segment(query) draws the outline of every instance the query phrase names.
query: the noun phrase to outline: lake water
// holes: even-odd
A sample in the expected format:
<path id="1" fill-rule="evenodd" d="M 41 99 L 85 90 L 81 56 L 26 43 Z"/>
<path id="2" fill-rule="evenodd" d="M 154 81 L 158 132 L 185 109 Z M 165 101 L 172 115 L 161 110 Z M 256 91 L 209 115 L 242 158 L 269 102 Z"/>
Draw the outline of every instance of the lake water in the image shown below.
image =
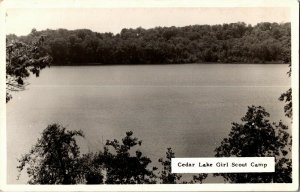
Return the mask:
<path id="1" fill-rule="evenodd" d="M 8 183 L 26 183 L 26 172 L 23 173 L 21 179 L 17 181 L 17 158 L 29 151 L 43 130 L 51 123 L 59 123 L 71 130 L 83 130 L 86 138 L 78 140 L 83 152 L 100 150 L 107 139 L 120 139 L 124 136 L 126 131 L 132 130 L 135 136 L 143 141 L 141 150 L 156 163 L 160 157 L 164 157 L 167 148 L 171 146 L 177 157 L 214 157 L 214 150 L 228 134 L 231 128 L 231 122 L 240 122 L 240 118 L 245 114 L 249 105 L 263 105 L 271 115 L 271 121 L 277 121 L 282 118 L 289 126 L 289 121 L 284 116 L 283 108 L 284 103 L 278 101 L 279 95 L 290 87 L 290 80 L 286 74 L 289 65 L 273 64 L 261 65 L 253 64 L 185 64 L 183 65 L 123 65 L 115 66 L 53 67 L 43 70 L 39 78 L 32 77 L 28 79 L 29 85 L 27 90 L 13 94 L 13 98 L 7 105 L 7 137 Z"/>

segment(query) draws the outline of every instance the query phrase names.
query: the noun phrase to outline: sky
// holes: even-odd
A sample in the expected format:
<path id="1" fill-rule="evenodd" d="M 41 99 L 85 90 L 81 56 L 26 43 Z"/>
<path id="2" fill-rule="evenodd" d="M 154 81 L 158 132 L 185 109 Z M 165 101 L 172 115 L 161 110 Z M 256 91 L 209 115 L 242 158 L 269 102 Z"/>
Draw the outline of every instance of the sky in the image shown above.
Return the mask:
<path id="1" fill-rule="evenodd" d="M 26 35 L 30 33 L 33 27 L 39 30 L 64 28 L 69 30 L 86 28 L 98 32 L 106 32 L 119 33 L 122 28 L 133 28 L 142 27 L 147 29 L 159 26 L 183 26 L 199 24 L 219 24 L 237 22 L 243 22 L 254 25 L 260 22 L 290 22 L 291 18 L 289 8 L 279 7 L 257 8 L 253 7 L 233 8 L 226 8 L 221 8 L 58 8 L 37 8 L 7 9 L 6 16 L 6 34 Z"/>
<path id="2" fill-rule="evenodd" d="M 98 32 L 108 32 L 119 33 L 122 28 L 138 28 L 136 27 L 150 28 L 158 26 L 183 26 L 199 24 L 219 24 L 237 22 L 243 22 L 254 25 L 260 22 L 291 22 L 290 9 L 289 8 L 271 7 L 268 8 L 103 8 L 93 9 L 89 8 L 83 9 L 68 8 L 54 9 L 45 8 L 35 9 L 28 8 L 16 9 L 8 9 L 6 13 L 6 34 L 27 35 L 34 28 L 39 30 L 65 28 L 71 30 L 85 28 Z"/>

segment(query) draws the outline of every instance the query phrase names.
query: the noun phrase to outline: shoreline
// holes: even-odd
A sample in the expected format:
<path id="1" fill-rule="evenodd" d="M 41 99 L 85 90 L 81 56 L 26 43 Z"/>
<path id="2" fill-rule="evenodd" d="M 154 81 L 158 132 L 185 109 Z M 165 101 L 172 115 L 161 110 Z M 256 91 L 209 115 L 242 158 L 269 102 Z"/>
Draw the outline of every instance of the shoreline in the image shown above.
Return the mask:
<path id="1" fill-rule="evenodd" d="M 144 63 L 136 64 L 111 64 L 93 63 L 75 63 L 65 64 L 53 63 L 49 66 L 123 66 L 121 65 L 128 66 L 132 66 L 151 65 L 269 65 L 276 64 L 274 65 L 284 64 L 289 65 L 290 63 L 273 62 L 259 63 L 227 63 L 209 62 L 204 62 L 202 63 L 172 63 L 154 64 L 142 64 Z"/>

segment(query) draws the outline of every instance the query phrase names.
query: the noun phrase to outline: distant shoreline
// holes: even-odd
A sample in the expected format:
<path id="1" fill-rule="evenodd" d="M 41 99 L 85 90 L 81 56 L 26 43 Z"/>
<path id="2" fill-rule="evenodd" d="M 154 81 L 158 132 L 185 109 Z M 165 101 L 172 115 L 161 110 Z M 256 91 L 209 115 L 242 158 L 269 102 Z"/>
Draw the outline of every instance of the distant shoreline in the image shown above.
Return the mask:
<path id="1" fill-rule="evenodd" d="M 131 66 L 144 65 L 185 65 L 189 64 L 200 65 L 213 65 L 217 64 L 224 65 L 230 64 L 239 65 L 245 65 L 249 64 L 254 65 L 262 65 L 279 64 L 284 64 L 289 65 L 290 63 L 275 62 L 257 63 L 227 63 L 209 62 L 203 62 L 201 63 L 169 63 L 153 64 L 149 63 L 145 64 L 142 63 L 138 64 L 111 64 L 93 63 L 72 63 L 68 64 L 64 63 L 65 64 L 57 63 L 52 63 L 51 66 L 114 66 L 114 65 L 118 66 L 125 65 L 123 66 L 128 66 L 133 65 Z"/>
<path id="2" fill-rule="evenodd" d="M 202 64 L 220 63 L 225 64 L 250 64 L 287 63 L 291 62 L 291 23 L 273 23 L 265 22 L 259 23 L 253 26 L 240 22 L 227 24 L 219 25 L 191 25 L 179 27 L 157 27 L 146 29 L 140 27 L 133 29 L 123 28 L 120 33 L 116 34 L 108 33 L 98 33 L 88 29 L 83 29 L 69 30 L 65 29 L 47 30 L 37 31 L 35 28 L 29 35 L 20 37 L 13 35 L 6 36 L 8 42 L 15 40 L 27 43 L 33 42 L 42 36 L 44 52 L 49 54 L 53 59 L 53 65 L 73 66 L 88 65 L 136 65 L 155 64 L 160 65 L 197 63 Z"/>

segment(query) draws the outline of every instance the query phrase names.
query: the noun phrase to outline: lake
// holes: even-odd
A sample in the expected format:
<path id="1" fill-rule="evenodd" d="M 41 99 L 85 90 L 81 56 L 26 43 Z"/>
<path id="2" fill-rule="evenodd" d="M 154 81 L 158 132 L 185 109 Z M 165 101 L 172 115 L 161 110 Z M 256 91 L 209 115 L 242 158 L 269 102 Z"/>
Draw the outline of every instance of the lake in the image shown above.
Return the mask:
<path id="1" fill-rule="evenodd" d="M 143 140 L 141 151 L 152 159 L 155 165 L 160 157 L 164 157 L 168 147 L 172 147 L 177 157 L 214 157 L 214 149 L 219 146 L 222 139 L 228 135 L 231 128 L 231 122 L 240 122 L 241 117 L 245 115 L 248 105 L 261 105 L 270 113 L 272 122 L 281 119 L 288 125 L 290 121 L 284 117 L 283 104 L 277 98 L 290 87 L 290 80 L 287 75 L 288 65 L 273 64 L 183 64 L 181 65 L 133 65 L 97 66 L 81 66 L 53 67 L 43 70 L 38 78 L 32 76 L 27 80 L 30 84 L 25 91 L 13 93 L 13 98 L 7 105 L 7 139 L 8 183 L 26 183 L 26 170 L 18 182 L 16 179 L 17 175 L 17 158 L 29 151 L 43 130 L 51 123 L 59 123 L 71 130 L 82 130 L 85 135 L 85 139 L 78 139 L 82 152 L 95 151 L 102 149 L 107 139 L 120 139 L 124 136 L 126 131 L 132 130 L 135 136 Z"/>

